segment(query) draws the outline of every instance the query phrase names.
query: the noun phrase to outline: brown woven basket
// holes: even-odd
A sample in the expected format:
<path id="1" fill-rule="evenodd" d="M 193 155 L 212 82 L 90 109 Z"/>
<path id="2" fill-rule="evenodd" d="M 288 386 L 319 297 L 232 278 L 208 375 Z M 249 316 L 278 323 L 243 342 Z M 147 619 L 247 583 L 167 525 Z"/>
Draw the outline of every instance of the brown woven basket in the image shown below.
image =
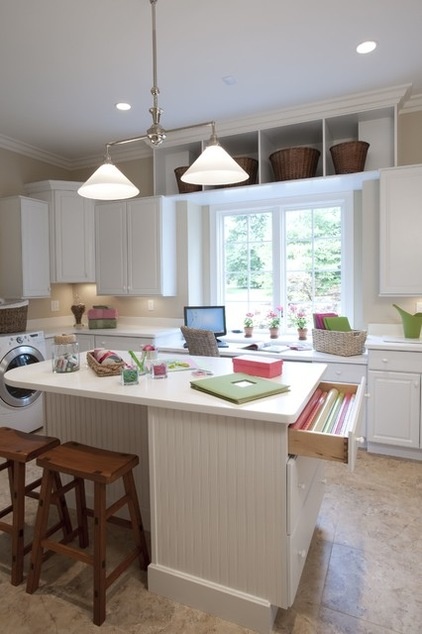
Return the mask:
<path id="1" fill-rule="evenodd" d="M 224 187 L 235 187 L 239 186 L 252 185 L 256 184 L 257 180 L 258 168 L 258 161 L 253 158 L 245 156 L 241 156 L 233 158 L 249 175 L 249 177 L 247 180 L 237 183 L 221 186 Z"/>
<path id="2" fill-rule="evenodd" d="M 24 332 L 26 330 L 27 322 L 28 300 L 10 303 L 0 304 L 0 334 Z"/>
<path id="3" fill-rule="evenodd" d="M 342 174 L 360 172 L 364 170 L 368 150 L 370 144 L 364 141 L 349 141 L 332 146 L 330 150 L 336 174 Z"/>
<path id="4" fill-rule="evenodd" d="M 274 173 L 275 179 L 280 181 L 285 180 L 307 178 L 314 177 L 316 173 L 320 154 L 319 150 L 309 147 L 292 147 L 278 150 L 270 155 L 269 158 Z"/>
<path id="5" fill-rule="evenodd" d="M 99 377 L 110 376 L 115 376 L 120 375 L 121 371 L 125 366 L 125 362 L 123 361 L 105 365 L 99 364 L 90 351 L 86 352 L 86 357 L 88 365 Z"/>
<path id="6" fill-rule="evenodd" d="M 182 166 L 174 169 L 176 179 L 179 193 L 190 193 L 195 192 L 202 191 L 202 185 L 197 185 L 186 183 L 181 180 L 181 176 L 186 172 L 189 166 Z"/>
<path id="7" fill-rule="evenodd" d="M 321 329 L 312 329 L 313 346 L 316 351 L 347 357 L 362 354 L 364 350 L 364 346 L 367 335 L 366 331 L 353 330 L 348 332 L 332 331 Z"/>

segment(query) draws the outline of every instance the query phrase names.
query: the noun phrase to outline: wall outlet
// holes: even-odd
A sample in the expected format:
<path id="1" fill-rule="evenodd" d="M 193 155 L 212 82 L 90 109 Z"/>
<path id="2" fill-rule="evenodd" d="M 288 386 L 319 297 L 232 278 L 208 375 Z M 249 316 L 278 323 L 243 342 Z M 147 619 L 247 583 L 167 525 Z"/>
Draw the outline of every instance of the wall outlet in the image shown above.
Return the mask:
<path id="1" fill-rule="evenodd" d="M 154 300 L 150 299 L 149 299 L 147 303 L 148 309 L 148 311 L 153 311 L 154 309 Z"/>
<path id="2" fill-rule="evenodd" d="M 416 312 L 418 312 L 422 313 L 422 301 L 418 301 L 417 303 L 416 301 Z"/>
<path id="3" fill-rule="evenodd" d="M 51 310 L 52 312 L 56 312 L 60 310 L 60 305 L 58 300 L 52 300 L 51 303 Z"/>

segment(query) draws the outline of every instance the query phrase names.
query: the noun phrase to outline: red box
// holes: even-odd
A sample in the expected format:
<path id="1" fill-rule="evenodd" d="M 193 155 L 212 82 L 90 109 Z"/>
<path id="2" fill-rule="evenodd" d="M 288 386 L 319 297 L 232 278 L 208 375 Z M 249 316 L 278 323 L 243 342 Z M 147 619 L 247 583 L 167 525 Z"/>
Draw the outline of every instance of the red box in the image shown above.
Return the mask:
<path id="1" fill-rule="evenodd" d="M 234 372 L 240 372 L 255 376 L 266 378 L 272 378 L 282 374 L 282 366 L 283 362 L 282 359 L 276 359 L 268 357 L 261 357 L 257 358 L 252 356 L 245 355 L 232 358 Z"/>

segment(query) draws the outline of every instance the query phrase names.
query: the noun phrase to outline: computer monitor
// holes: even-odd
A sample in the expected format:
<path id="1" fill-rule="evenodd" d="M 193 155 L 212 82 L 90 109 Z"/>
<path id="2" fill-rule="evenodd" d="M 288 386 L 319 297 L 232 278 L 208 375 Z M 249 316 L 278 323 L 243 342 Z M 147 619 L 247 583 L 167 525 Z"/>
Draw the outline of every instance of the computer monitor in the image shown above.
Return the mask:
<path id="1" fill-rule="evenodd" d="M 209 330 L 213 332 L 220 347 L 227 347 L 227 344 L 219 340 L 218 338 L 227 334 L 226 325 L 225 306 L 184 306 L 184 325 L 188 327 L 200 329 Z"/>

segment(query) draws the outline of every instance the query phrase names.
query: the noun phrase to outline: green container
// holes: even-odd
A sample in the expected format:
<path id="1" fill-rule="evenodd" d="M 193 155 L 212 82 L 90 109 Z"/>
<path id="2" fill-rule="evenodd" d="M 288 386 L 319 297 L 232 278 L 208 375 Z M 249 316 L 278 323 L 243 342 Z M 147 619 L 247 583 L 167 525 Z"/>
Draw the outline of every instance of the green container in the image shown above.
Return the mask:
<path id="1" fill-rule="evenodd" d="M 403 326 L 404 334 L 405 338 L 418 339 L 420 338 L 420 336 L 422 325 L 422 313 L 416 313 L 413 315 L 405 311 L 401 308 L 395 304 L 392 305 L 398 310 L 401 317 Z"/>

